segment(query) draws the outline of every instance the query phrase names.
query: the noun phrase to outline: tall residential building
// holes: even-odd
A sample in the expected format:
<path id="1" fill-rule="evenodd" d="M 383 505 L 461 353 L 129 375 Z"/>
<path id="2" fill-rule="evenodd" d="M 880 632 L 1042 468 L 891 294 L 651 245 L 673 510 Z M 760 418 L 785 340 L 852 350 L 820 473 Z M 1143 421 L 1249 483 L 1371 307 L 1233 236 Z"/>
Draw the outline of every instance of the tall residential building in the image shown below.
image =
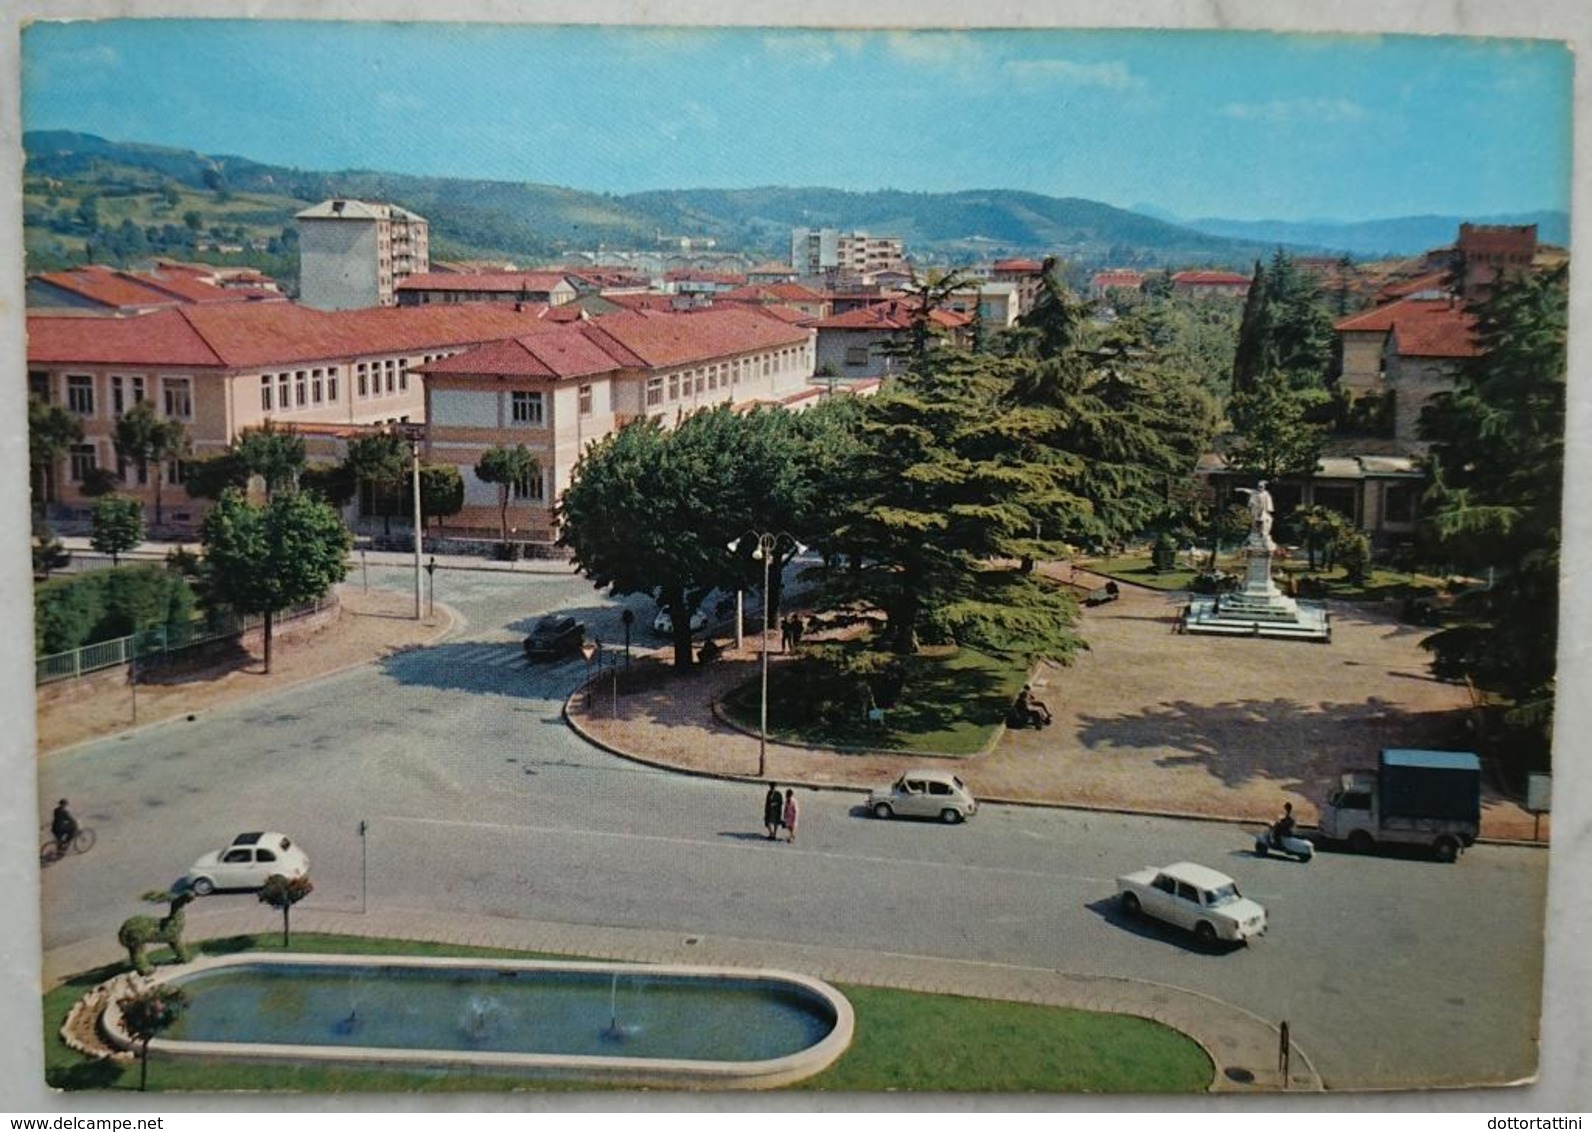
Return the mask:
<path id="1" fill-rule="evenodd" d="M 793 228 L 791 240 L 791 265 L 799 275 L 814 276 L 835 273 L 857 275 L 902 266 L 904 262 L 904 244 L 900 237 L 873 237 L 864 232 L 842 233 L 835 229 Z"/>
<path id="2" fill-rule="evenodd" d="M 337 310 L 396 305 L 396 286 L 411 275 L 429 272 L 429 224 L 424 218 L 395 205 L 334 198 L 296 214 L 300 253 L 300 303 L 317 309 Z"/>

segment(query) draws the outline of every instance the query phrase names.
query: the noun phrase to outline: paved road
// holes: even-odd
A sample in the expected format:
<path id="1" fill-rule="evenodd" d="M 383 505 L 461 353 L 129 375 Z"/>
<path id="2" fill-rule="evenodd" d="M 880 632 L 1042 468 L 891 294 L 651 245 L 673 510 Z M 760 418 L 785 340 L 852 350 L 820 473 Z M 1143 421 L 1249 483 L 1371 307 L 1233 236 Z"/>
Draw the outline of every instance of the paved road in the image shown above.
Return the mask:
<path id="1" fill-rule="evenodd" d="M 1276 1021 L 1286 1019 L 1331 1088 L 1498 1081 L 1526 1076 L 1533 1069 L 1547 857 L 1538 850 L 1478 846 L 1455 868 L 1419 860 L 1321 855 L 1310 866 L 1248 857 L 1246 833 L 1232 826 L 1017 807 L 987 807 L 965 827 L 872 820 L 852 794 L 806 792 L 798 844 L 769 844 L 761 835 L 759 786 L 670 776 L 590 749 L 558 722 L 561 701 L 585 673 L 580 659 L 528 668 L 517 644 L 532 617 L 550 608 L 568 608 L 611 642 L 620 638 L 619 608 L 572 575 L 445 574 L 437 596 L 462 610 L 467 622 L 449 641 L 259 701 L 52 757 L 41 765 L 42 797 L 73 796 L 102 836 L 92 855 L 56 864 L 44 874 L 46 947 L 112 932 L 143 890 L 170 883 L 189 860 L 243 828 L 279 827 L 299 837 L 313 856 L 320 908 L 412 908 L 422 915 L 462 911 L 571 923 L 668 929 L 1137 977 L 1197 989 Z M 1118 872 L 1184 857 L 1225 868 L 1270 909 L 1272 934 L 1244 951 L 1207 956 L 1161 930 L 1121 921 L 1110 899 Z M 651 602 L 635 601 L 639 633 L 651 619 Z M 248 894 L 211 897 L 220 906 L 253 903 Z M 405 581 L 372 569 L 371 584 Z"/>

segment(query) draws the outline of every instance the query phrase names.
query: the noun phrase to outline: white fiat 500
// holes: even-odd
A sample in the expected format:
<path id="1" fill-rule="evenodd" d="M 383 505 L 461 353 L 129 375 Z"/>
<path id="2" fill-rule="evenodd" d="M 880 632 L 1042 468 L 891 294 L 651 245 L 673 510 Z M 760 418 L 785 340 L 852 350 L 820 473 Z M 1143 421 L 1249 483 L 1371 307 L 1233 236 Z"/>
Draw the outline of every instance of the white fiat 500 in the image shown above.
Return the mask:
<path id="1" fill-rule="evenodd" d="M 1192 932 L 1201 944 L 1209 947 L 1219 941 L 1244 942 L 1266 930 L 1266 911 L 1261 905 L 1241 895 L 1233 879 L 1211 868 L 1187 861 L 1160 868 L 1147 868 L 1118 878 L 1117 885 L 1121 909 L 1130 916 L 1147 915 Z"/>
<path id="2" fill-rule="evenodd" d="M 977 803 L 964 783 L 955 775 L 940 769 L 910 770 L 890 785 L 873 790 L 868 799 L 869 810 L 877 817 L 886 818 L 896 816 L 934 818 L 949 824 L 958 823 L 977 811 Z"/>
<path id="3" fill-rule="evenodd" d="M 259 889 L 271 875 L 279 874 L 291 879 L 305 875 L 310 867 L 307 855 L 283 834 L 275 832 L 247 832 L 239 835 L 225 848 L 205 854 L 191 866 L 186 875 L 187 886 L 195 895 L 204 896 L 220 889 Z"/>

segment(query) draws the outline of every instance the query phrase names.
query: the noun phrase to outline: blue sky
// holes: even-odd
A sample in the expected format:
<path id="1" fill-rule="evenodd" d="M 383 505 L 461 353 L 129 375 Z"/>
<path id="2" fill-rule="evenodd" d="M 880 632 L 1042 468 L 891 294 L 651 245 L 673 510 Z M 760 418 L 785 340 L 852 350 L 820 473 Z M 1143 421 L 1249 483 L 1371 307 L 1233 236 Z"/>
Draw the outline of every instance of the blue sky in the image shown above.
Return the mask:
<path id="1" fill-rule="evenodd" d="M 1358 220 L 1427 213 L 1484 216 L 1544 208 L 1569 209 L 1572 57 L 1562 44 L 1524 40 L 1164 31 L 855 31 L 135 20 L 30 25 L 23 34 L 23 128 L 65 129 L 326 171 L 352 168 L 547 183 L 599 191 L 782 184 L 919 191 L 1008 188 L 1163 209 L 1183 217 Z"/>

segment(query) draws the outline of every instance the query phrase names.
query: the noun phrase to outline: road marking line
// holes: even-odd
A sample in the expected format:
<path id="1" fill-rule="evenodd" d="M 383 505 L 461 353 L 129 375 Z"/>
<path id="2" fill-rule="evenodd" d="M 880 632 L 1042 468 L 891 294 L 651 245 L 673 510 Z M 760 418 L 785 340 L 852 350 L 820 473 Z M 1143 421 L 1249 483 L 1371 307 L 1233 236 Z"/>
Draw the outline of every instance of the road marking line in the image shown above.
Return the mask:
<path id="1" fill-rule="evenodd" d="M 538 834 L 549 834 L 612 839 L 730 851 L 740 846 L 691 838 L 504 823 L 470 822 L 445 819 L 384 815 L 379 820 L 395 822 Z M 986 873 L 1049 880 L 1063 880 L 1090 883 L 1114 883 L 1115 878 L 990 866 L 973 865 L 950 861 L 931 861 L 913 858 L 896 858 L 805 849 L 799 855 L 805 860 L 829 860 L 886 865 L 914 865 L 976 873 Z"/>

